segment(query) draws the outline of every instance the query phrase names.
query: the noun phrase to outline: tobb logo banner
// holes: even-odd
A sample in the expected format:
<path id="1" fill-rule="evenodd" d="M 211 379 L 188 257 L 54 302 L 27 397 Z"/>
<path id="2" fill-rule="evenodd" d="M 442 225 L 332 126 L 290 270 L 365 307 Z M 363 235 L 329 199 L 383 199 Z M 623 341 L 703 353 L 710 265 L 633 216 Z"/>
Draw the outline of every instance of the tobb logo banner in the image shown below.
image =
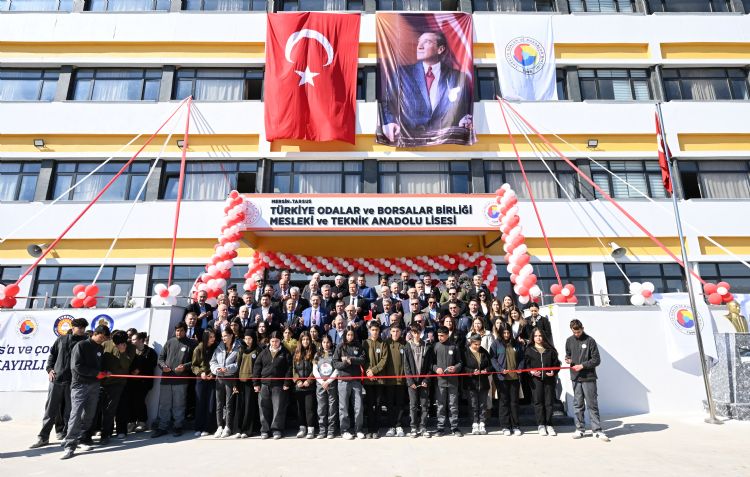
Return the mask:
<path id="1" fill-rule="evenodd" d="M 689 299 L 687 293 L 666 293 L 664 294 L 654 294 L 662 313 L 662 322 L 667 340 L 668 355 L 674 368 L 696 375 L 701 373 L 696 336 L 697 322 L 700 326 L 704 349 L 706 356 L 715 361 L 717 357 L 714 335 L 715 331 L 715 325 L 707 306 L 700 298 L 696 302 L 698 316 L 694 316 L 691 310 Z"/>

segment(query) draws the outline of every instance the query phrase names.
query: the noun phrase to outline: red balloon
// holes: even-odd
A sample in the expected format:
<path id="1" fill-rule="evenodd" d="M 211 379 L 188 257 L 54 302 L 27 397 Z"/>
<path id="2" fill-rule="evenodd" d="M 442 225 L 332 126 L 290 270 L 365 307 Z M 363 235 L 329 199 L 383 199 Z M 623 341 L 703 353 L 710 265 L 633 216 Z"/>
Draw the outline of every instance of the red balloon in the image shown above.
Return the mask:
<path id="1" fill-rule="evenodd" d="M 566 284 L 564 288 L 568 289 L 570 292 L 570 296 L 574 295 L 575 293 L 575 288 L 573 284 Z"/>
<path id="2" fill-rule="evenodd" d="M 708 295 L 708 300 L 710 304 L 715 305 L 720 305 L 722 302 L 722 296 L 715 292 Z"/>
<path id="3" fill-rule="evenodd" d="M 95 297 L 99 292 L 99 287 L 93 284 L 88 286 L 85 289 L 85 294 L 89 297 Z"/>
<path id="4" fill-rule="evenodd" d="M 81 308 L 83 305 L 83 300 L 79 298 L 73 298 L 71 301 L 71 306 L 74 308 Z"/>
<path id="5" fill-rule="evenodd" d="M 518 295 L 521 296 L 526 296 L 530 293 L 529 292 L 528 288 L 522 285 L 518 287 Z"/>
<path id="6" fill-rule="evenodd" d="M 228 253 L 229 259 L 233 259 L 237 257 L 238 255 L 237 251 L 236 250 L 232 250 Z"/>
<path id="7" fill-rule="evenodd" d="M 518 201 L 517 198 L 518 197 L 511 197 L 507 202 L 508 208 L 510 208 L 516 205 Z"/>
<path id="8" fill-rule="evenodd" d="M 517 215 L 515 216 L 513 216 L 508 222 L 509 227 L 510 225 L 510 229 L 511 229 L 518 225 L 520 221 L 520 217 Z"/>
<path id="9" fill-rule="evenodd" d="M 567 302 L 567 298 L 561 294 L 555 294 L 554 299 L 553 299 L 555 303 L 563 303 Z"/>
<path id="10" fill-rule="evenodd" d="M 497 196 L 501 196 L 505 194 L 505 190 L 501 188 L 497 188 L 499 189 L 496 189 L 495 193 Z"/>
<path id="11" fill-rule="evenodd" d="M 509 263 L 511 258 L 511 254 L 510 253 L 506 253 L 504 256 L 504 261 L 507 265 Z"/>
<path id="12" fill-rule="evenodd" d="M 234 190 L 233 190 L 229 193 L 229 197 L 233 199 L 234 199 L 240 196 L 239 195 L 238 191 Z"/>
<path id="13" fill-rule="evenodd" d="M 514 284 L 515 284 L 517 279 L 517 275 L 515 274 L 511 274 L 510 277 L 510 281 Z"/>
<path id="14" fill-rule="evenodd" d="M 73 295 L 78 295 L 78 293 L 83 292 L 85 292 L 85 285 L 81 284 L 80 284 L 73 286 Z"/>
<path id="15" fill-rule="evenodd" d="M 254 291 L 256 290 L 258 286 L 257 282 L 256 282 L 253 280 L 249 285 L 249 287 L 248 287 L 250 291 Z"/>
<path id="16" fill-rule="evenodd" d="M 495 198 L 497 204 L 500 204 L 502 199 L 501 197 L 497 196 L 496 199 Z"/>
<path id="17" fill-rule="evenodd" d="M 522 267 L 520 265 L 516 264 L 512 267 L 511 271 L 513 275 L 518 275 Z"/>
<path id="18" fill-rule="evenodd" d="M 160 291 L 159 294 L 160 297 L 165 298 L 169 296 L 169 292 L 168 289 L 164 289 Z"/>
<path id="19" fill-rule="evenodd" d="M 530 288 L 535 285 L 537 281 L 537 277 L 536 276 L 532 274 L 525 277 L 523 281 L 522 285 L 527 288 Z"/>
<path id="20" fill-rule="evenodd" d="M 20 289 L 18 285 L 14 284 L 11 284 L 7 286 L 6 285 L 5 292 L 6 297 L 14 297 L 19 293 Z"/>
<path id="21" fill-rule="evenodd" d="M 576 296 L 572 295 L 567 298 L 567 303 L 571 303 L 576 304 L 578 303 L 578 300 Z"/>
<path id="22" fill-rule="evenodd" d="M 521 266 L 528 264 L 530 260 L 530 256 L 527 254 L 522 254 L 522 255 L 516 257 L 515 263 Z"/>
<path id="23" fill-rule="evenodd" d="M 726 282 L 722 281 L 717 284 L 717 288 L 723 287 L 727 289 L 728 290 L 730 290 L 731 286 Z"/>
<path id="24" fill-rule="evenodd" d="M 717 290 L 717 285 L 713 283 L 706 283 L 703 288 L 704 289 L 704 293 L 707 295 L 715 294 Z"/>
<path id="25" fill-rule="evenodd" d="M 83 306 L 87 308 L 93 308 L 95 307 L 97 303 L 97 299 L 93 296 L 87 296 L 83 301 Z"/>
<path id="26" fill-rule="evenodd" d="M 2 302 L 2 307 L 7 308 L 13 308 L 16 306 L 17 302 L 16 298 L 7 296 L 6 297 Z"/>
<path id="27" fill-rule="evenodd" d="M 552 285 L 551 284 L 550 291 L 553 295 L 557 295 L 561 293 L 562 288 L 560 284 L 556 283 Z"/>
<path id="28" fill-rule="evenodd" d="M 727 295 L 722 296 L 722 299 L 724 303 L 728 303 L 734 300 L 733 295 L 730 293 L 725 294 Z"/>
<path id="29" fill-rule="evenodd" d="M 649 290 L 645 290 L 645 289 L 641 291 L 642 297 L 643 295 L 646 299 L 647 298 L 651 297 L 653 293 Z"/>

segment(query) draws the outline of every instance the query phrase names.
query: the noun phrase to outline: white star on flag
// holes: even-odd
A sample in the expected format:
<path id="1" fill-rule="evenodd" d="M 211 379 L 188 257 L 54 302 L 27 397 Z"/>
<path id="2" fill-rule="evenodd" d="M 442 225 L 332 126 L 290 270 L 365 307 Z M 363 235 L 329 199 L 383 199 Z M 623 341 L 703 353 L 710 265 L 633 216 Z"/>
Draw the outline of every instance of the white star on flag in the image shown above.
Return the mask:
<path id="1" fill-rule="evenodd" d="M 314 86 L 314 82 L 313 80 L 315 76 L 319 75 L 319 73 L 315 73 L 310 71 L 309 67 L 308 65 L 304 71 L 294 70 L 300 76 L 300 80 L 298 85 L 301 86 L 307 83 L 309 83 Z"/>

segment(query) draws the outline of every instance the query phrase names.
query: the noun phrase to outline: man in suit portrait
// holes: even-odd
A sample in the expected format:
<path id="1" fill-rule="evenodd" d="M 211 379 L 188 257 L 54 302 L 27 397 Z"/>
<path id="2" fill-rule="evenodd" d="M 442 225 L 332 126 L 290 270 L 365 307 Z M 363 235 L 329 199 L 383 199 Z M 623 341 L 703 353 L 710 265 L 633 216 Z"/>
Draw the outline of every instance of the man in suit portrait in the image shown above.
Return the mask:
<path id="1" fill-rule="evenodd" d="M 423 32 L 418 38 L 415 64 L 399 66 L 396 72 L 397 78 L 390 78 L 389 87 L 382 105 L 382 134 L 389 142 L 407 146 L 419 144 L 412 139 L 428 139 L 449 128 L 465 128 L 467 134 L 473 128 L 471 86 L 471 81 L 464 73 L 453 68 L 453 55 L 449 49 L 445 35 L 440 30 Z"/>
<path id="2" fill-rule="evenodd" d="M 188 305 L 185 312 L 186 314 L 191 313 L 195 314 L 197 322 L 197 326 L 202 329 L 206 329 L 209 325 L 209 323 L 213 318 L 213 313 L 214 309 L 211 305 L 207 303 L 207 291 L 198 291 L 198 300 Z"/>

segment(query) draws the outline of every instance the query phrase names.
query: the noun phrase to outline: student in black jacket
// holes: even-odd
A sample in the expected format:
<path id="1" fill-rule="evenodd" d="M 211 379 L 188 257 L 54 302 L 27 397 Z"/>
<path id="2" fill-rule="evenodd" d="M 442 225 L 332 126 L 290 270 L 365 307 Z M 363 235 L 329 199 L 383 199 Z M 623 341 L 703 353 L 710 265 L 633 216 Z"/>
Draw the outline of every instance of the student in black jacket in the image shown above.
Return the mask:
<path id="1" fill-rule="evenodd" d="M 528 321 L 528 326 L 532 331 L 537 328 L 542 330 L 551 345 L 554 346 L 554 341 L 552 333 L 551 324 L 548 318 L 539 314 L 539 306 L 537 303 L 531 302 L 528 307 L 530 314 Z"/>
<path id="2" fill-rule="evenodd" d="M 469 394 L 469 400 L 471 404 L 473 422 L 472 427 L 472 435 L 486 435 L 485 419 L 486 405 L 489 388 L 488 372 L 490 371 L 490 358 L 489 354 L 481 345 L 482 338 L 479 334 L 473 333 L 469 339 L 469 346 L 464 355 L 464 372 L 473 374 L 474 376 L 464 378 L 463 383 Z"/>
<path id="3" fill-rule="evenodd" d="M 514 435 L 519 437 L 521 434 L 518 411 L 520 382 L 520 374 L 512 371 L 524 368 L 524 351 L 522 346 L 513 339 L 512 331 L 506 323 L 500 327 L 498 339 L 493 342 L 490 351 L 490 357 L 493 370 L 499 374 L 494 375 L 495 383 L 499 396 L 499 419 L 503 435 L 508 436 Z"/>
<path id="4" fill-rule="evenodd" d="M 58 440 L 62 440 L 67 432 L 67 426 L 70 415 L 71 406 L 70 399 L 70 389 L 72 376 L 71 369 L 71 356 L 74 345 L 85 339 L 85 330 L 89 322 L 83 318 L 76 318 L 71 321 L 72 328 L 69 333 L 59 337 L 51 347 L 46 367 L 49 379 L 49 386 L 42 427 L 38 435 L 38 441 L 29 447 L 32 449 L 44 446 L 49 443 L 49 436 L 57 418 L 61 417 L 64 423 L 62 429 L 57 433 Z"/>
<path id="5" fill-rule="evenodd" d="M 160 382 L 159 404 L 158 408 L 159 428 L 151 434 L 151 438 L 157 438 L 166 434 L 171 421 L 173 420 L 173 432 L 175 437 L 182 435 L 186 407 L 188 380 L 175 378 L 191 376 L 192 355 L 196 342 L 186 337 L 187 327 L 186 322 L 179 322 L 174 329 L 175 336 L 169 339 L 164 345 L 159 356 L 158 363 L 163 377 Z"/>
<path id="6" fill-rule="evenodd" d="M 555 436 L 556 432 L 552 426 L 553 401 L 558 370 L 549 370 L 545 371 L 531 371 L 532 379 L 532 396 L 539 435 L 544 436 L 550 435 Z M 557 351 L 548 342 L 543 332 L 539 329 L 534 329 L 532 336 L 532 342 L 525 350 L 525 366 L 529 368 L 539 368 L 560 367 Z"/>
<path id="7" fill-rule="evenodd" d="M 269 346 L 263 349 L 258 356 L 253 365 L 254 390 L 259 396 L 259 401 L 261 428 L 261 439 L 269 439 L 269 432 L 273 433 L 273 439 L 281 439 L 284 428 L 287 402 L 287 391 L 292 387 L 292 358 L 288 351 L 281 345 L 281 333 L 274 331 L 269 335 Z M 285 379 L 260 379 L 258 378 L 287 378 Z"/>
<path id="8" fill-rule="evenodd" d="M 349 440 L 354 439 L 354 434 L 360 439 L 365 439 L 365 435 L 362 431 L 363 425 L 362 382 L 358 379 L 347 379 L 356 376 L 364 376 L 364 369 L 368 367 L 366 355 L 356 338 L 354 328 L 348 328 L 343 342 L 337 347 L 333 357 L 333 366 L 339 373 L 338 385 L 340 430 L 343 438 Z M 352 402 L 354 407 L 354 432 L 350 429 L 349 406 Z"/>
<path id="9" fill-rule="evenodd" d="M 430 434 L 427 430 L 427 420 L 429 408 L 429 390 L 430 380 L 426 376 L 432 374 L 432 367 L 433 351 L 432 346 L 421 338 L 421 327 L 414 322 L 410 328 L 411 339 L 406 345 L 404 365 L 409 399 L 411 423 L 411 430 L 410 437 L 415 438 L 419 436 L 430 438 Z"/>
<path id="10" fill-rule="evenodd" d="M 132 425 L 133 431 L 138 432 L 145 431 L 148 418 L 146 402 L 146 397 L 153 386 L 154 380 L 150 378 L 153 374 L 158 360 L 155 350 L 147 345 L 148 337 L 147 332 L 139 332 L 131 337 L 131 342 L 135 348 L 135 356 L 130 371 L 132 375 L 144 376 L 147 378 L 141 379 L 128 379 L 126 386 L 129 425 Z"/>
<path id="11" fill-rule="evenodd" d="M 82 340 L 75 345 L 71 354 L 71 370 L 72 374 L 71 389 L 71 412 L 68 424 L 68 431 L 64 443 L 65 451 L 61 459 L 68 459 L 72 457 L 79 444 L 90 449 L 91 437 L 86 435 L 93 422 L 98 402 L 100 388 L 98 376 L 102 368 L 103 343 L 109 339 L 110 331 L 108 327 L 100 325 L 94 331 L 90 339 Z"/>
<path id="12" fill-rule="evenodd" d="M 449 422 L 449 430 L 457 437 L 464 436 L 458 426 L 458 405 L 459 377 L 438 377 L 436 387 L 438 406 L 437 412 L 438 422 L 437 436 L 439 437 L 445 434 L 446 426 Z M 461 373 L 463 368 L 460 349 L 457 344 L 449 340 L 449 330 L 442 325 L 438 330 L 438 342 L 434 346 L 432 371 L 437 375 Z"/>

